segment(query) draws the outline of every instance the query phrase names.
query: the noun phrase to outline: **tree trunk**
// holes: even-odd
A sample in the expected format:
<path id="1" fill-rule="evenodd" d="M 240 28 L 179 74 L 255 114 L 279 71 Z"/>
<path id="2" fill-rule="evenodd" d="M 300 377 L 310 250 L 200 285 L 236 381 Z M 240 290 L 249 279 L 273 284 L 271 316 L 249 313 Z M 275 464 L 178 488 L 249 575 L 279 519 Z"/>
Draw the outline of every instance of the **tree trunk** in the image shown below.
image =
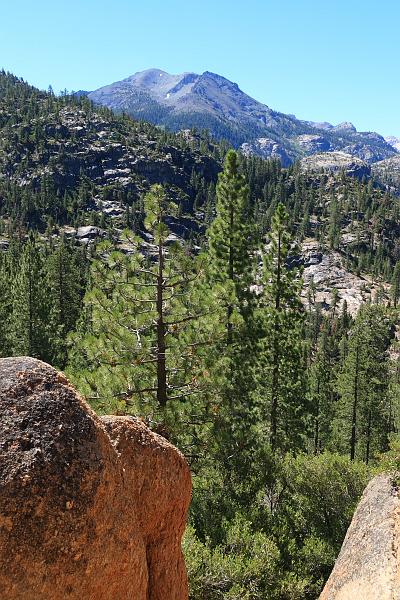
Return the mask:
<path id="1" fill-rule="evenodd" d="M 280 311 L 281 297 L 281 233 L 279 230 L 278 235 L 277 271 L 277 282 L 275 302 L 275 321 L 274 325 L 273 366 L 272 387 L 271 394 L 271 408 L 270 425 L 271 429 L 270 438 L 271 449 L 274 454 L 277 444 L 277 430 L 279 394 L 279 372 L 280 350 L 279 342 L 278 338 L 279 334 L 279 321 L 278 316 Z"/>
<path id="2" fill-rule="evenodd" d="M 355 374 L 354 383 L 354 394 L 353 398 L 352 421 L 351 437 L 350 454 L 350 459 L 353 461 L 355 458 L 356 438 L 357 416 L 358 394 L 359 361 L 359 347 L 357 343 L 356 354 Z"/>
<path id="3" fill-rule="evenodd" d="M 369 408 L 368 415 L 367 436 L 366 452 L 366 456 L 365 461 L 367 465 L 369 463 L 370 451 L 371 430 L 372 414 L 371 408 L 370 410 Z"/>
<path id="4" fill-rule="evenodd" d="M 318 396 L 317 397 L 317 414 L 315 422 L 315 427 L 314 448 L 314 455 L 318 454 L 320 441 L 319 439 L 320 417 L 320 399 L 319 395 L 320 391 L 320 381 L 318 378 L 317 392 Z"/>
<path id="5" fill-rule="evenodd" d="M 161 407 L 165 407 L 168 400 L 167 387 L 166 358 L 166 348 L 165 339 L 166 329 L 164 321 L 163 308 L 163 300 L 164 284 L 163 277 L 164 255 L 163 241 L 160 239 L 158 247 L 158 265 L 157 288 L 157 345 L 157 401 Z"/>

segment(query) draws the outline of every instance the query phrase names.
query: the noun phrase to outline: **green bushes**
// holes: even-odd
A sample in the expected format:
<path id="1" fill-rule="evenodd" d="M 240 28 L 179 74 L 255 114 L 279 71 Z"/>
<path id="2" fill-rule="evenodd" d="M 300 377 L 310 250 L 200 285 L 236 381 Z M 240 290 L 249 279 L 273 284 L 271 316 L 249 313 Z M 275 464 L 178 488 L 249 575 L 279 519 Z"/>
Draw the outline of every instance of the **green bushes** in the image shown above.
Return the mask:
<path id="1" fill-rule="evenodd" d="M 242 506 L 238 497 L 232 507 L 237 513 L 218 524 L 218 517 L 224 514 L 222 479 L 215 470 L 194 479 L 194 499 L 192 509 L 192 522 L 198 522 L 201 540 L 192 525 L 188 529 L 183 543 L 190 583 L 190 600 L 261 600 L 313 600 L 317 598 L 331 570 L 342 543 L 356 505 L 369 477 L 368 468 L 362 463 L 351 461 L 346 457 L 326 452 L 316 456 L 302 454 L 294 457 L 289 454 L 276 460 L 274 465 L 264 465 L 274 473 L 271 479 L 264 473 L 264 484 L 249 505 L 247 494 Z M 207 513 L 211 516 L 207 525 Z"/>

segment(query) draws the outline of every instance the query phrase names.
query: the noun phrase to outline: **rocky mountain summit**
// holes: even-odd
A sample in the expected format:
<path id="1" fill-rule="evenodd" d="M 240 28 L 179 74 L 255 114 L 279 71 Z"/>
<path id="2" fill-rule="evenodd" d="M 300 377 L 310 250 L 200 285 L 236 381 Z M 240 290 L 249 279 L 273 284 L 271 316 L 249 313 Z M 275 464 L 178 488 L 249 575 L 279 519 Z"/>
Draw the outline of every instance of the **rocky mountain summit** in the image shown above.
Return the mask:
<path id="1" fill-rule="evenodd" d="M 189 469 L 183 456 L 163 438 L 151 432 L 138 418 L 108 416 L 100 420 L 69 384 L 65 377 L 46 364 L 31 358 L 0 358 L 0 403 L 2 416 L 0 431 L 0 597 L 5 600 L 188 600 L 187 579 L 180 545 L 191 495 L 191 482 Z"/>
<path id="2" fill-rule="evenodd" d="M 352 123 L 346 122 L 335 125 L 298 120 L 294 115 L 288 115 L 274 110 L 243 92 L 238 85 L 219 75 L 208 71 L 198 74 L 189 72 L 173 75 L 158 69 L 150 69 L 135 74 L 125 79 L 86 93 L 93 102 L 173 130 L 194 127 L 209 129 L 213 136 L 227 140 L 247 153 L 252 152 L 264 157 L 279 156 L 285 166 L 297 158 L 323 151 L 342 151 L 371 163 L 391 157 L 399 151 L 396 144 L 376 133 L 368 132 L 358 132 Z"/>

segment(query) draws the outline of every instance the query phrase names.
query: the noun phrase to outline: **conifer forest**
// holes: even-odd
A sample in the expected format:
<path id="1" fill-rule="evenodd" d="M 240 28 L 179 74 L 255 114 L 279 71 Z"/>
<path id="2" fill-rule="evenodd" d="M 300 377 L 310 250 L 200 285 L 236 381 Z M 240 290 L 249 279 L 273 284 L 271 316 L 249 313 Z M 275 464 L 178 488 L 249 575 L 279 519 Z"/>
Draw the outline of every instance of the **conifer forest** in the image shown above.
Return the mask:
<path id="1" fill-rule="evenodd" d="M 284 168 L 279 159 L 248 155 L 201 129 L 169 130 L 96 105 L 83 95 L 40 91 L 4 70 L 0 74 L 0 356 L 32 356 L 63 370 L 96 413 L 139 416 L 148 427 L 174 444 L 187 458 L 193 477 L 193 497 L 183 545 L 192 600 L 315 600 L 320 594 L 337 557 L 360 496 L 374 473 L 398 466 L 400 413 L 399 311 L 400 294 L 400 195 L 371 176 L 357 176 L 344 170 L 305 170 L 297 159 Z M 357 283 L 357 303 L 339 279 L 321 285 L 317 268 L 328 256 L 336 270 Z"/>

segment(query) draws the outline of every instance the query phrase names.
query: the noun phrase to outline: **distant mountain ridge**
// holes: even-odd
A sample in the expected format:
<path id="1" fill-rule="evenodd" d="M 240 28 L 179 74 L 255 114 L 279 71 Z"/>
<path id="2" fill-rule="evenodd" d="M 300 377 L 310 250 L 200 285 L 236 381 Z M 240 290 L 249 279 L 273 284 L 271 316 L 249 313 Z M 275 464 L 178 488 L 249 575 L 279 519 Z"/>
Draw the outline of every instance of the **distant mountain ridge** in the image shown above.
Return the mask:
<path id="1" fill-rule="evenodd" d="M 400 152 L 400 138 L 398 138 L 394 136 L 389 136 L 384 139 L 398 151 Z"/>
<path id="2" fill-rule="evenodd" d="M 125 112 L 137 119 L 146 120 L 174 131 L 194 127 L 206 129 L 217 139 L 225 139 L 237 147 L 242 147 L 245 153 L 254 153 L 264 157 L 277 156 L 285 167 L 296 159 L 322 152 L 344 152 L 370 163 L 381 161 L 398 154 L 400 141 L 395 138 L 386 138 L 374 132 L 358 132 L 352 123 L 346 122 L 334 125 L 327 122 L 319 123 L 297 119 L 294 115 L 288 115 L 274 110 L 244 93 L 237 84 L 217 74 L 207 71 L 201 74 L 189 72 L 173 75 L 159 69 L 150 69 L 90 92 L 84 92 L 94 103 L 106 106 L 118 112 Z"/>

